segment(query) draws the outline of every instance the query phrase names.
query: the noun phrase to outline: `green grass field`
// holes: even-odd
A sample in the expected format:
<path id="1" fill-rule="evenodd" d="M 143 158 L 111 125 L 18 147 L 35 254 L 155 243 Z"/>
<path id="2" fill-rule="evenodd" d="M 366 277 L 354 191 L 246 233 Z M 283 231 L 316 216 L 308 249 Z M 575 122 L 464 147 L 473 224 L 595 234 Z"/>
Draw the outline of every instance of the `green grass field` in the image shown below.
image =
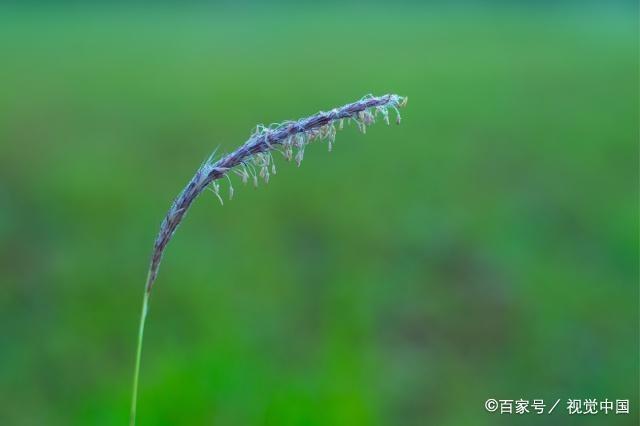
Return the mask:
<path id="1" fill-rule="evenodd" d="M 236 198 L 221 207 L 212 194 L 199 199 L 169 247 L 152 298 L 143 357 L 138 425 L 291 426 L 565 424 L 637 425 L 640 409 L 638 307 L 638 30 L 636 10 L 556 7 L 448 9 L 406 5 L 328 6 L 323 8 L 189 9 L 100 8 L 4 10 L 0 22 L 0 425 L 122 425 L 127 423 L 138 312 L 153 239 L 170 202 L 216 145 L 227 152 L 245 141 L 254 125 L 297 118 L 354 100 L 368 93 L 395 92 L 410 98 L 400 127 L 373 126 L 364 136 L 351 126 L 339 134 L 332 154 L 323 146 L 310 146 L 300 169 L 282 162 L 270 184 L 256 190 L 236 184 Z M 490 415 L 483 409 L 485 399 L 630 399 L 630 416 L 569 417 L 563 405 L 551 417 Z"/>

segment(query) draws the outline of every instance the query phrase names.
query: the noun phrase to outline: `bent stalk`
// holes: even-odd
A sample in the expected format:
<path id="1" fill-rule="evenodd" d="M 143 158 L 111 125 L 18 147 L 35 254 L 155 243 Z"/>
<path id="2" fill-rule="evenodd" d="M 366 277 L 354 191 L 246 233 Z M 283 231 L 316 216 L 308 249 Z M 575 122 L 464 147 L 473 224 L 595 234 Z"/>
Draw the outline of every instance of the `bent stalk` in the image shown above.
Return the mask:
<path id="1" fill-rule="evenodd" d="M 379 115 L 389 125 L 390 110 L 396 112 L 396 123 L 400 125 L 400 114 L 398 108 L 406 105 L 407 98 L 392 94 L 377 97 L 368 95 L 355 102 L 295 121 L 288 121 L 267 126 L 258 125 L 248 140 L 235 151 L 217 158 L 213 155 L 198 168 L 194 176 L 172 204 L 162 223 L 155 241 L 145 288 L 139 326 L 131 407 L 130 425 L 135 426 L 138 389 L 144 329 L 151 291 L 156 279 L 165 248 L 193 202 L 206 189 L 210 189 L 221 202 L 219 179 L 226 177 L 230 183 L 229 191 L 230 199 L 233 193 L 230 176 L 232 170 L 245 185 L 250 179 L 256 187 L 260 179 L 267 183 L 271 174 L 276 174 L 272 153 L 279 152 L 289 161 L 294 159 L 299 167 L 304 157 L 305 147 L 311 142 L 326 141 L 330 151 L 334 143 L 337 129 L 342 129 L 344 122 L 355 124 L 361 132 L 366 133 L 367 127 L 373 124 Z"/>

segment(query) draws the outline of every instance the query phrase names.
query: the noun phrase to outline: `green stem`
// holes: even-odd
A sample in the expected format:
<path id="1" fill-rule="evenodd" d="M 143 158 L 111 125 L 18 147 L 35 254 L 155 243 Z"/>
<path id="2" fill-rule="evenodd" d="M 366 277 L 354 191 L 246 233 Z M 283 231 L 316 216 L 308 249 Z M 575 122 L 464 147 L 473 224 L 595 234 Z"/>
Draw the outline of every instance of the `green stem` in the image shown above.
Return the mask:
<path id="1" fill-rule="evenodd" d="M 130 426 L 135 426 L 136 418 L 137 398 L 139 377 L 141 360 L 144 328 L 148 307 L 149 297 L 149 293 L 146 288 L 145 288 L 138 332 L 137 346 L 135 366 L 133 385 L 133 389 L 130 416 Z"/>

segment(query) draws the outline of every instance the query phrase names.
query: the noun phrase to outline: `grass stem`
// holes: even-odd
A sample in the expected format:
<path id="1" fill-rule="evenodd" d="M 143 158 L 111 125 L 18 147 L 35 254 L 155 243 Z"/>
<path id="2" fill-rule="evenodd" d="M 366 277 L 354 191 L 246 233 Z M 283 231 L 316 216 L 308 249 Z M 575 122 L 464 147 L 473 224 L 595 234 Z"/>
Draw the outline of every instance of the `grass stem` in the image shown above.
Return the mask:
<path id="1" fill-rule="evenodd" d="M 305 146 L 313 141 L 326 140 L 330 150 L 336 135 L 336 123 L 342 124 L 344 120 L 354 121 L 364 134 L 368 125 L 374 124 L 377 115 L 381 114 L 385 122 L 389 124 L 388 116 L 390 109 L 397 113 L 396 123 L 401 123 L 398 108 L 406 105 L 407 98 L 392 94 L 387 94 L 379 97 L 368 95 L 355 102 L 301 119 L 268 126 L 258 125 L 248 141 L 234 151 L 216 158 L 214 154 L 197 169 L 196 173 L 172 204 L 161 225 L 155 241 L 146 283 L 139 325 L 130 418 L 130 426 L 135 426 L 138 389 L 144 329 L 150 295 L 157 276 L 164 250 L 195 199 L 207 188 L 211 189 L 221 202 L 219 179 L 226 177 L 232 182 L 227 173 L 231 171 L 240 176 L 245 185 L 249 179 L 248 169 L 253 172 L 254 185 L 258 185 L 258 174 L 267 184 L 270 172 L 275 174 L 272 152 L 281 152 L 288 161 L 294 157 L 293 151 L 296 150 L 295 159 L 299 167 L 303 157 Z"/>
<path id="2" fill-rule="evenodd" d="M 137 399 L 140 370 L 143 340 L 144 328 L 148 309 L 148 305 L 150 293 L 145 289 L 141 311 L 139 326 L 138 330 L 137 345 L 134 374 L 130 416 L 130 426 L 135 426 L 136 418 Z"/>

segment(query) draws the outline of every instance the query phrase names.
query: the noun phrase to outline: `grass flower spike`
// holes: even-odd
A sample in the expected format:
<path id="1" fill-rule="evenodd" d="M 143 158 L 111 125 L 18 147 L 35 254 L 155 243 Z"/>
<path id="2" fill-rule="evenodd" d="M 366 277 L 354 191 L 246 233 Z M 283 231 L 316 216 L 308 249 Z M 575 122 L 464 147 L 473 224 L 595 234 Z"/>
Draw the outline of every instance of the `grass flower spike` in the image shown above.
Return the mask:
<path id="1" fill-rule="evenodd" d="M 400 115 L 399 108 L 406 106 L 407 98 L 392 94 L 378 97 L 369 95 L 355 102 L 295 121 L 289 121 L 268 126 L 258 125 L 247 141 L 233 152 L 220 156 L 213 154 L 197 170 L 193 177 L 172 204 L 162 223 L 154 245 L 144 291 L 143 303 L 139 326 L 130 419 L 131 426 L 135 426 L 138 384 L 144 327 L 151 292 L 157 277 L 162 258 L 167 245 L 193 202 L 207 188 L 223 203 L 220 180 L 225 177 L 229 185 L 228 196 L 230 200 L 234 194 L 231 176 L 236 175 L 243 184 L 251 183 L 257 187 L 260 181 L 268 183 L 271 176 L 277 174 L 273 154 L 280 152 L 288 162 L 293 160 L 299 167 L 303 161 L 306 146 L 313 142 L 325 141 L 330 152 L 333 147 L 337 130 L 342 129 L 345 123 L 353 122 L 362 133 L 366 133 L 367 127 L 374 124 L 378 115 L 389 125 L 391 113 L 395 113 L 396 124 L 400 124 Z"/>

